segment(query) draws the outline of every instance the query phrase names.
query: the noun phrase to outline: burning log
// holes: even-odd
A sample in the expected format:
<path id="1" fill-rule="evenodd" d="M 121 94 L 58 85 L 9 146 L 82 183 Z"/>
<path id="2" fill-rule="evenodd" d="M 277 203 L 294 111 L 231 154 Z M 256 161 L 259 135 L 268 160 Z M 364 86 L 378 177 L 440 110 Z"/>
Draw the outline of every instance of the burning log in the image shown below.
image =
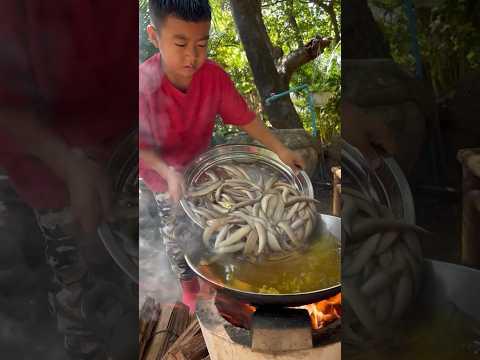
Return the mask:
<path id="1" fill-rule="evenodd" d="M 341 318 L 342 311 L 341 308 L 341 293 L 340 293 L 330 298 L 310 305 L 307 305 L 302 307 L 309 311 L 312 323 L 312 327 L 314 330 L 318 330 L 335 321 Z"/>
<path id="2" fill-rule="evenodd" d="M 215 298 L 215 305 L 219 310 L 223 318 L 233 325 L 247 329 L 250 329 L 252 324 L 252 316 L 257 309 L 253 306 L 222 294 L 217 294 Z M 309 313 L 312 325 L 312 330 L 315 332 L 340 319 L 342 313 L 341 306 L 341 293 L 338 293 L 337 295 L 322 301 L 308 305 L 301 306 L 296 308 L 302 309 L 306 309 Z"/>

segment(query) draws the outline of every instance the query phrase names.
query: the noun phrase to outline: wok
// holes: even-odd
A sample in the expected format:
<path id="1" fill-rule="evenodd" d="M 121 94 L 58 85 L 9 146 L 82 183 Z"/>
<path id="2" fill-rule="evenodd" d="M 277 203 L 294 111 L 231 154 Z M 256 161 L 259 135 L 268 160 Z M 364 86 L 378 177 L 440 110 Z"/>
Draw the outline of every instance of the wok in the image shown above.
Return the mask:
<path id="1" fill-rule="evenodd" d="M 480 284 L 480 270 L 460 265 L 427 259 L 424 263 L 424 282 L 425 286 L 420 296 L 420 300 L 425 307 L 436 308 L 443 307 L 445 303 L 451 303 L 464 313 L 476 320 L 480 321 Z"/>
<path id="2" fill-rule="evenodd" d="M 393 337 L 387 337 L 386 342 L 380 342 L 367 345 L 364 349 L 355 347 L 347 342 L 342 344 L 342 358 L 356 360 L 374 360 L 387 358 L 391 360 L 416 359 L 433 359 L 442 360 L 477 359 L 480 351 L 480 289 L 480 270 L 454 264 L 429 259 L 425 259 L 423 265 L 423 287 L 416 301 L 412 304 L 408 313 L 396 326 L 392 333 Z M 345 312 L 344 317 L 349 315 Z"/>
<path id="3" fill-rule="evenodd" d="M 340 291 L 341 287 L 339 275 L 339 282 L 331 286 L 313 291 L 296 293 L 276 294 L 272 294 L 244 291 L 229 286 L 213 278 L 201 270 L 199 264 L 201 259 L 206 255 L 208 250 L 204 247 L 203 243 L 200 239 L 199 241 L 190 241 L 184 244 L 185 250 L 185 258 L 188 264 L 195 273 L 204 280 L 218 290 L 218 292 L 225 293 L 241 301 L 247 302 L 253 305 L 286 306 L 300 306 L 317 302 L 334 295 Z M 315 233 L 328 234 L 332 235 L 338 243 L 338 251 L 332 252 L 340 257 L 341 218 L 319 213 Z M 312 276 L 317 276 L 320 274 L 312 274 Z"/>

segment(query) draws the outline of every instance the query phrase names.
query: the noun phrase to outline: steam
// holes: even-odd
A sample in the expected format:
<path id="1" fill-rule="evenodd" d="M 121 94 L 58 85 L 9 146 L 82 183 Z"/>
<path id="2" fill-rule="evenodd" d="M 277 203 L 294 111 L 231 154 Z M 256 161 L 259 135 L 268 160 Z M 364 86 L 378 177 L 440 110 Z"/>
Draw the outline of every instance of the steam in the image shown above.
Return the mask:
<path id="1" fill-rule="evenodd" d="M 169 261 L 165 251 L 162 237 L 160 233 L 160 221 L 157 210 L 155 200 L 152 193 L 141 182 L 139 197 L 139 299 L 139 305 L 142 306 L 147 297 L 152 297 L 156 303 L 169 303 L 177 301 L 180 297 L 179 281 L 173 273 L 170 267 Z"/>
<path id="2" fill-rule="evenodd" d="M 1 249 L 9 254 L 19 254 L 14 257 L 15 263 L 8 264 L 4 257 L 0 262 L 0 351 L 3 359 L 41 359 L 62 360 L 66 358 L 62 337 L 58 333 L 56 329 L 55 317 L 49 314 L 47 300 L 47 289 L 50 283 L 49 274 L 47 265 L 43 262 L 36 266 L 28 264 L 22 252 L 20 243 L 27 241 L 23 237 L 25 233 L 13 231 L 20 221 L 23 225 L 27 221 L 24 217 L 20 219 L 14 215 L 15 210 L 2 203 L 0 229 L 0 241 L 5 247 Z M 42 238 L 35 237 L 27 240 L 36 241 L 42 241 Z"/>

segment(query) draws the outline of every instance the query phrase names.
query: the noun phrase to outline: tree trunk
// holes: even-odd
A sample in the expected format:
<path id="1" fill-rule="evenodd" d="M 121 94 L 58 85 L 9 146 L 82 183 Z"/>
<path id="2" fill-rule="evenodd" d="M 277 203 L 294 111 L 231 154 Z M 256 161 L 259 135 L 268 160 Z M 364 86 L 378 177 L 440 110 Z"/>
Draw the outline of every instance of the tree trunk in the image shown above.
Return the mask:
<path id="1" fill-rule="evenodd" d="M 288 90 L 289 86 L 288 82 L 278 72 L 269 46 L 270 42 L 263 20 L 261 13 L 261 5 L 260 0 L 231 0 L 231 5 L 234 19 L 251 68 L 253 73 L 255 84 L 261 97 L 264 110 L 267 115 L 270 122 L 275 128 L 301 128 L 302 126 L 298 115 L 289 96 L 283 97 L 275 101 L 270 105 L 266 105 L 265 99 L 269 97 L 274 93 L 279 93 Z"/>
<path id="2" fill-rule="evenodd" d="M 384 37 L 378 25 L 374 19 L 367 0 L 342 0 L 342 58 L 349 59 L 386 58 L 391 58 L 389 46 Z"/>
<path id="3" fill-rule="evenodd" d="M 332 39 L 326 38 L 322 38 L 319 36 L 312 40 L 307 44 L 293 51 L 287 55 L 282 58 L 277 67 L 277 71 L 280 73 L 283 78 L 285 83 L 289 83 L 292 76 L 295 71 L 302 66 L 318 57 L 323 50 L 330 45 Z"/>

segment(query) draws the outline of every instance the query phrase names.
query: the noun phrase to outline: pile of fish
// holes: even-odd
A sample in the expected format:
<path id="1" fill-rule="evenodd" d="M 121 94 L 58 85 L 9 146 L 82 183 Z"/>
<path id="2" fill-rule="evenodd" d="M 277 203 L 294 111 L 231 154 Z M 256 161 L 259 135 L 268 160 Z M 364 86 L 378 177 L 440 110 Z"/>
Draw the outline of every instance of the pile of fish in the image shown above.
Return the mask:
<path id="1" fill-rule="evenodd" d="M 342 259 L 342 287 L 345 311 L 342 323 L 345 341 L 363 346 L 368 340 L 384 337 L 388 329 L 404 315 L 421 286 L 421 269 L 423 260 L 419 237 L 428 233 L 418 226 L 407 224 L 396 219 L 390 209 L 371 200 L 358 191 L 347 187 L 341 187 L 342 204 L 342 247 L 344 252 Z"/>
<path id="2" fill-rule="evenodd" d="M 303 246 L 315 227 L 316 216 L 314 202 L 318 201 L 304 196 L 294 186 L 284 181 L 276 174 L 267 175 L 261 172 L 259 167 L 251 165 L 219 164 L 205 172 L 204 179 L 199 186 L 190 188 L 187 197 L 189 205 L 198 218 L 204 228 L 203 239 L 205 246 L 218 254 L 235 253 L 242 253 L 247 256 L 258 256 L 262 254 L 289 252 Z M 248 166 L 252 166 L 251 173 L 256 175 L 249 175 Z"/>

